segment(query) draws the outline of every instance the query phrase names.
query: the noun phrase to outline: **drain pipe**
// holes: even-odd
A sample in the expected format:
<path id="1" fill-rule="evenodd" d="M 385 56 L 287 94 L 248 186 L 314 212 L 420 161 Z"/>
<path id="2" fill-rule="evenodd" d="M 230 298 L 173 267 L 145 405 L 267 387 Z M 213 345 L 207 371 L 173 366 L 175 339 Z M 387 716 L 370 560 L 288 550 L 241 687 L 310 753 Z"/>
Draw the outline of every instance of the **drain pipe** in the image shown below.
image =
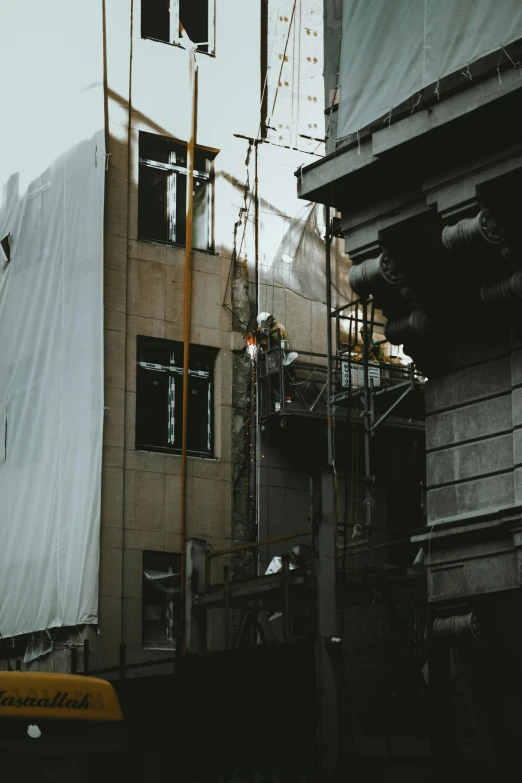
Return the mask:
<path id="1" fill-rule="evenodd" d="M 192 93 L 192 110 L 190 138 L 187 146 L 186 237 L 185 260 L 184 301 L 184 329 L 183 333 L 184 353 L 183 376 L 182 431 L 181 494 L 181 581 L 182 615 L 185 620 L 184 607 L 186 567 L 186 521 L 187 493 L 186 489 L 187 477 L 187 418 L 190 340 L 191 304 L 193 207 L 194 155 L 197 131 L 198 73 L 195 50 L 191 52 L 189 64 Z M 183 654 L 186 646 L 185 631 L 185 621 L 183 623 Z"/>
<path id="2" fill-rule="evenodd" d="M 326 280 L 326 299 L 327 321 L 327 432 L 328 454 L 328 463 L 331 467 L 335 461 L 334 444 L 333 412 L 331 399 L 333 395 L 333 377 L 334 366 L 332 354 L 332 342 L 331 287 L 331 243 L 332 239 L 331 226 L 331 214 L 330 207 L 326 206 L 325 211 L 326 234 L 325 239 L 325 258 Z"/>

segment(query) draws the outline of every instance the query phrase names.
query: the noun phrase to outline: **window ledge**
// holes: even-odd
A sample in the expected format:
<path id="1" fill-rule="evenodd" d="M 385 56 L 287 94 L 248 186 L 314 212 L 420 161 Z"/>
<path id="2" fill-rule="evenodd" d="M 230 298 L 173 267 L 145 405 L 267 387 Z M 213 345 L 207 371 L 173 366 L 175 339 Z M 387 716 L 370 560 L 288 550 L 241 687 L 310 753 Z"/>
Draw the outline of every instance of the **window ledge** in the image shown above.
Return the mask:
<path id="1" fill-rule="evenodd" d="M 166 41 L 162 39 L 157 39 L 153 37 L 149 36 L 145 36 L 141 35 L 142 40 L 148 40 L 167 45 L 172 46 L 186 50 L 186 47 L 180 43 L 175 41 Z"/>
<path id="2" fill-rule="evenodd" d="M 175 41 L 166 41 L 162 39 L 158 39 L 148 36 L 141 36 L 143 40 L 148 40 L 164 44 L 186 50 L 188 49 L 180 43 Z M 202 54 L 211 57 L 216 58 L 215 52 L 206 52 L 203 50 L 196 49 L 197 54 Z"/>
<path id="3" fill-rule="evenodd" d="M 141 242 L 149 244 L 155 244 L 163 246 L 185 249 L 186 245 L 169 241 L 151 239 L 138 237 L 138 242 Z M 221 255 L 214 249 L 208 250 L 197 248 L 192 248 L 193 252 L 203 253 L 203 254 L 211 256 L 219 257 Z"/>
<path id="4" fill-rule="evenodd" d="M 180 458 L 182 457 L 181 450 L 178 452 L 172 451 L 162 447 L 147 447 L 139 445 L 136 445 L 134 450 L 146 453 L 164 454 L 163 456 Z M 187 455 L 187 459 L 195 459 L 204 461 L 219 462 L 221 458 L 209 456 L 201 456 L 188 453 Z"/>

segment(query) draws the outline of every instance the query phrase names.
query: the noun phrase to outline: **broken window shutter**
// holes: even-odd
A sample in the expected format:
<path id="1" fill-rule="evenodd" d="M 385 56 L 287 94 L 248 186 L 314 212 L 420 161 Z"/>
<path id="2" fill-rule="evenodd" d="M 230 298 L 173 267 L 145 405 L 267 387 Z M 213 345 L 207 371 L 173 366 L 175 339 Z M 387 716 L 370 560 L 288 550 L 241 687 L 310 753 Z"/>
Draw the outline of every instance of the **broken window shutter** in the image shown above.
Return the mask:
<path id="1" fill-rule="evenodd" d="M 179 0 L 170 0 L 170 27 L 169 40 L 171 43 L 178 42 L 180 38 L 179 9 Z"/>

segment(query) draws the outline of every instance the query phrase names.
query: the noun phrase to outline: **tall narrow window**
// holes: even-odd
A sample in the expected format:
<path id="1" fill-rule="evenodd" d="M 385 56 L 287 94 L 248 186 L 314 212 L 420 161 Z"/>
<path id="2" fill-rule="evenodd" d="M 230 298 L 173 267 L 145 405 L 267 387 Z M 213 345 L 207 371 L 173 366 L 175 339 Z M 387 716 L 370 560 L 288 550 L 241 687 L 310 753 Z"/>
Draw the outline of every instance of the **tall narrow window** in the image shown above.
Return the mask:
<path id="1" fill-rule="evenodd" d="M 181 609 L 181 592 L 180 588 L 181 570 L 181 554 L 175 553 L 143 551 L 142 607 L 142 642 L 144 647 L 150 649 L 175 649 L 176 637 L 180 634 Z"/>
<path id="2" fill-rule="evenodd" d="M 178 143 L 143 131 L 140 135 L 140 161 L 139 180 L 138 229 L 140 239 L 148 239 L 184 245 L 186 241 L 186 211 L 187 155 L 186 144 Z M 194 248 L 209 251 L 213 250 L 212 225 L 213 187 L 213 153 L 197 148 L 194 155 L 193 221 L 192 244 Z"/>
<path id="3" fill-rule="evenodd" d="M 191 41 L 196 44 L 198 49 L 206 52 L 211 51 L 211 43 L 209 40 L 209 6 L 211 6 L 211 0 L 179 0 L 179 19 L 182 31 L 186 33 Z"/>
<path id="4" fill-rule="evenodd" d="M 166 42 L 170 42 L 170 5 L 169 0 L 142 0 L 141 7 L 141 33 L 143 38 L 150 38 Z"/>
<path id="5" fill-rule="evenodd" d="M 142 0 L 141 23 L 141 33 L 143 38 L 150 38 L 169 43 L 177 43 L 188 46 L 195 45 L 200 52 L 213 53 L 214 49 L 214 12 L 215 0 Z"/>
<path id="6" fill-rule="evenodd" d="M 180 453 L 182 446 L 183 390 L 183 366 L 184 348 L 183 343 L 138 336 L 137 350 L 136 449 Z M 216 349 L 191 344 L 189 360 L 189 379 L 187 421 L 187 453 L 192 456 L 213 457 L 213 368 Z"/>

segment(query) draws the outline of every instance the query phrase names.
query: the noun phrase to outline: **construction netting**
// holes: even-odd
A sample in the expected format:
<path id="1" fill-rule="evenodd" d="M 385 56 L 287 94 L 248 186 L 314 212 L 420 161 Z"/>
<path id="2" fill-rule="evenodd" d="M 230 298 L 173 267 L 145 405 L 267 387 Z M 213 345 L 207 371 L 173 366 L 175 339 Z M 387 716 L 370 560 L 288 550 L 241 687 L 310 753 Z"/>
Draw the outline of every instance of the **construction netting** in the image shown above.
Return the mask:
<path id="1" fill-rule="evenodd" d="M 0 634 L 5 637 L 97 621 L 103 409 L 103 215 L 105 164 L 102 26 L 101 4 L 66 0 L 54 0 L 51 14 L 46 4 L 32 0 L 22 3 L 4 3 L 0 12 L 3 40 L 0 52 L 0 70 L 4 74 L 2 139 L 0 178 L 3 188 L 0 210 L 0 343 Z"/>
<path id="2" fill-rule="evenodd" d="M 330 0 L 326 3 L 325 60 L 328 64 L 325 72 L 327 91 L 335 90 L 334 82 L 338 78 L 339 110 L 337 137 L 341 138 L 357 132 L 379 118 L 388 116 L 405 100 L 421 94 L 423 89 L 451 74 L 457 74 L 464 84 L 473 80 L 473 63 L 494 52 L 498 52 L 500 66 L 509 62 L 509 44 L 522 37 L 522 3 L 518 0 L 386 0 L 341 0 Z M 337 98 L 327 94 L 327 106 Z M 342 39 L 339 33 L 342 24 Z"/>

